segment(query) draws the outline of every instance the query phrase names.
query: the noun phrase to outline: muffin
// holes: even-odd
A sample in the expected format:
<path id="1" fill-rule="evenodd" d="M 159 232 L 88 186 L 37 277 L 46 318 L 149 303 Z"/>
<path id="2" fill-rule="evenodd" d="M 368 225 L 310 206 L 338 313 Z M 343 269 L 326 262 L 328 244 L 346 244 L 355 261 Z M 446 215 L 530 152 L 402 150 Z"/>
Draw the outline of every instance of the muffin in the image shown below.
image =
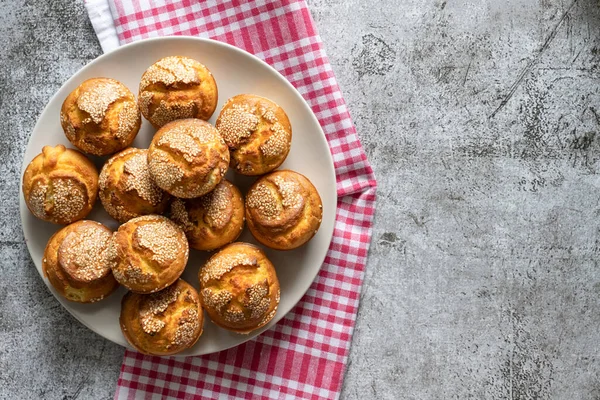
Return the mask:
<path id="1" fill-rule="evenodd" d="M 169 122 L 179 119 L 194 118 L 208 120 L 215 111 L 218 100 L 218 92 L 216 83 L 211 72 L 201 63 L 191 58 L 180 56 L 172 56 L 161 59 L 149 67 L 142 76 L 139 88 L 139 106 L 143 115 L 155 128 L 160 128 Z"/>
<path id="2" fill-rule="evenodd" d="M 25 203 L 34 216 L 46 221 L 65 225 L 84 218 L 90 213 L 96 200 L 98 189 L 98 172 L 94 164 L 78 151 L 67 149 L 61 144 L 54 147 L 44 146 L 41 153 L 35 157 L 27 167 L 23 176 L 22 187 Z"/>
<path id="3" fill-rule="evenodd" d="M 188 242 L 182 229 L 164 216 L 150 215 L 132 219 L 120 226 L 113 236 L 110 255 L 113 262 L 112 267 L 113 273 L 118 282 L 133 292 L 142 293 L 150 293 L 162 290 L 177 280 L 185 269 L 189 254 Z"/>
<path id="4" fill-rule="evenodd" d="M 51 237 L 45 249 L 42 264 L 43 272 L 57 292 L 70 301 L 85 303 L 95 302 L 101 300 L 113 292 L 119 286 L 111 271 L 108 251 L 112 233 L 106 226 L 94 221 L 85 220 L 76 222 L 61 229 Z"/>
<path id="5" fill-rule="evenodd" d="M 216 122 L 216 127 L 230 149 L 231 167 L 237 172 L 244 175 L 262 175 L 275 169 L 283 163 L 289 153 L 292 137 L 292 130 L 290 122 L 284 110 L 274 102 L 266 98 L 250 94 L 241 94 L 227 100 Z"/>
<path id="6" fill-rule="evenodd" d="M 135 138 L 141 125 L 141 118 L 135 97 L 127 87 L 118 81 L 108 78 L 93 78 L 85 81 L 69 94 L 63 103 L 60 115 L 61 124 L 67 138 L 71 143 L 84 152 L 99 156 L 112 154 L 129 146 Z"/>
<path id="7" fill-rule="evenodd" d="M 150 174 L 157 185 L 164 190 L 174 196 L 182 198 L 193 198 L 201 196 L 213 190 L 226 173 L 229 162 L 229 152 L 227 146 L 214 127 L 207 122 L 197 119 L 185 119 L 171 122 L 160 129 L 153 138 L 148 151 L 148 161 Z"/>
<path id="8" fill-rule="evenodd" d="M 251 244 L 238 242 L 228 245 L 211 257 L 199 271 L 200 289 L 200 299 L 203 307 L 216 325 L 235 332 L 245 334 L 262 327 L 272 320 L 276 313 L 280 298 L 280 288 L 274 267 L 261 249 Z"/>
<path id="9" fill-rule="evenodd" d="M 322 220 L 322 203 L 318 192 L 311 182 L 304 176 L 296 172 L 288 170 L 282 170 L 263 176 L 254 183 L 247 194 L 245 205 L 247 225 L 255 238 L 261 243 L 274 249 L 283 250 L 288 250 L 296 248 L 308 242 L 318 230 Z"/>
<path id="10" fill-rule="evenodd" d="M 123 297 L 120 318 L 120 324 L 122 332 L 128 342 L 140 352 L 152 355 L 169 355 L 177 353 L 193 346 L 201 335 L 203 330 L 203 313 L 197 291 L 185 281 L 179 279 L 170 286 L 158 292 L 150 294 L 140 294 L 129 292 Z"/>
<path id="11" fill-rule="evenodd" d="M 233 184 L 223 179 L 213 191 L 198 198 L 192 199 L 174 199 L 171 203 L 169 217 L 183 229 L 192 248 L 199 250 L 213 250 L 221 247 L 236 240 L 242 231 L 244 222 L 244 203 L 240 192 Z"/>
<path id="12" fill-rule="evenodd" d="M 122 223 L 138 216 L 154 214 L 162 214 L 167 207 L 170 196 L 156 185 L 150 175 L 148 166 L 146 149 L 128 148 L 111 157 L 104 165 L 99 175 L 99 196 L 103 206 L 110 216 Z"/>

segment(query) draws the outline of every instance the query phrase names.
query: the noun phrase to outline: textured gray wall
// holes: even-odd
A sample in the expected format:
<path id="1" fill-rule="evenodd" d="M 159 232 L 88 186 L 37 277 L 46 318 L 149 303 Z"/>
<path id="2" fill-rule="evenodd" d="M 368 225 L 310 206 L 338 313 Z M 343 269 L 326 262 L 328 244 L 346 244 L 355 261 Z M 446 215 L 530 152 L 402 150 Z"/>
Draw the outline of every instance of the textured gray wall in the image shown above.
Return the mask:
<path id="1" fill-rule="evenodd" d="M 403 1 L 310 0 L 310 7 L 379 183 L 376 222 L 358 319 L 342 399 L 425 399 L 509 398 L 514 399 L 600 399 L 600 274 L 597 263 L 600 246 L 599 156 L 600 102 L 600 6 L 596 0 L 525 0 Z M 60 307 L 39 279 L 24 245 L 18 215 L 18 195 L 22 153 L 39 112 L 63 81 L 101 52 L 82 5 L 66 0 L 0 3 L 0 124 L 3 128 L 0 149 L 0 258 L 3 264 L 0 285 L 0 398 L 112 398 L 123 350 L 82 327 Z"/>

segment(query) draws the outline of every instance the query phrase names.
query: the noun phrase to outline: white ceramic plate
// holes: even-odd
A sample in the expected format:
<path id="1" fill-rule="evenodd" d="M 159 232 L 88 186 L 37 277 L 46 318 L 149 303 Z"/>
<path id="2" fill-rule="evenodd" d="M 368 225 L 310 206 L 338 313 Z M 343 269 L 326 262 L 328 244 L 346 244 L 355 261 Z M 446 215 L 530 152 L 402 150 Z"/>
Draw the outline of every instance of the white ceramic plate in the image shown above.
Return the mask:
<path id="1" fill-rule="evenodd" d="M 71 148 L 59 123 L 59 109 L 67 95 L 86 79 L 94 77 L 109 77 L 119 80 L 137 94 L 140 77 L 145 69 L 160 58 L 171 55 L 189 56 L 205 64 L 213 73 L 219 89 L 219 105 L 210 123 L 214 123 L 223 104 L 228 98 L 241 93 L 252 93 L 272 99 L 285 109 L 292 124 L 293 139 L 290 153 L 282 167 L 300 172 L 309 178 L 319 191 L 323 202 L 323 221 L 318 233 L 309 243 L 299 249 L 287 252 L 264 249 L 276 268 L 281 286 L 281 299 L 276 316 L 267 326 L 249 335 L 240 335 L 218 328 L 205 317 L 204 333 L 195 346 L 178 355 L 200 355 L 216 352 L 241 344 L 273 326 L 302 298 L 320 269 L 332 238 L 337 200 L 335 173 L 332 158 L 323 132 L 316 118 L 303 98 L 286 79 L 270 66 L 249 53 L 221 42 L 189 37 L 171 37 L 145 40 L 124 46 L 93 61 L 68 80 L 50 101 L 39 118 L 29 141 L 24 159 L 23 170 L 45 145 L 63 144 Z M 28 210 L 21 194 L 20 209 L 25 239 L 32 258 L 42 278 L 59 302 L 76 318 L 95 332 L 116 343 L 129 347 L 119 328 L 120 301 L 126 290 L 121 288 L 103 301 L 92 304 L 80 304 L 69 302 L 56 293 L 41 271 L 41 260 L 48 238 L 61 227 L 36 219 Z M 192 250 L 183 278 L 198 289 L 198 270 L 209 254 Z M 155 131 L 145 119 L 133 146 L 147 149 Z M 102 222 L 115 230 L 119 224 L 107 215 L 98 201 L 88 218 Z M 236 175 L 230 170 L 227 177 L 245 193 L 253 179 Z M 256 242 L 246 228 L 239 241 Z M 95 157 L 94 161 L 100 170 L 104 158 Z"/>

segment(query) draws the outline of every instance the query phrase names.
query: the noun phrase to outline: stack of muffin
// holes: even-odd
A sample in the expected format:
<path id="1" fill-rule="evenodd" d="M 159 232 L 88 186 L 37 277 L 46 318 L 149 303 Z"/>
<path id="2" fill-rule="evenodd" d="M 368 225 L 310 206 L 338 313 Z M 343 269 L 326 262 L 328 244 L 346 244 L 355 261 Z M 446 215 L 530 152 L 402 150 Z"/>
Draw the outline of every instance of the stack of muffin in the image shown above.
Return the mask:
<path id="1" fill-rule="evenodd" d="M 65 226 L 51 237 L 46 247 L 42 264 L 44 274 L 56 290 L 68 300 L 84 303 L 100 301 L 121 285 L 130 290 L 122 299 L 120 325 L 126 339 L 141 352 L 158 355 L 174 354 L 194 345 L 203 332 L 203 310 L 217 326 L 239 333 L 248 333 L 267 324 L 275 315 L 280 297 L 279 283 L 273 265 L 259 247 L 237 241 L 246 221 L 251 234 L 263 245 L 280 250 L 294 249 L 308 242 L 320 227 L 323 206 L 318 192 L 305 176 L 289 170 L 276 170 L 288 156 L 293 130 L 285 111 L 271 100 L 251 94 L 241 94 L 227 100 L 214 126 L 207 122 L 217 108 L 218 94 L 215 78 L 204 65 L 188 57 L 174 56 L 161 59 L 147 69 L 140 80 L 138 101 L 127 87 L 112 78 L 87 79 L 64 100 L 59 118 L 67 138 L 79 151 L 61 145 L 44 147 L 28 166 L 23 177 L 23 195 L 29 210 L 38 218 Z M 180 278 L 187 265 L 190 247 L 197 250 L 216 251 L 203 266 L 197 266 L 200 292 Z M 98 198 L 109 215 L 121 224 L 115 233 L 98 222 L 85 220 Z M 129 148 L 141 127 L 141 114 L 157 129 L 148 149 Z M 239 189 L 223 178 L 230 167 L 238 174 L 258 177 L 243 199 Z M 83 153 L 108 157 L 99 174 L 94 165 Z"/>

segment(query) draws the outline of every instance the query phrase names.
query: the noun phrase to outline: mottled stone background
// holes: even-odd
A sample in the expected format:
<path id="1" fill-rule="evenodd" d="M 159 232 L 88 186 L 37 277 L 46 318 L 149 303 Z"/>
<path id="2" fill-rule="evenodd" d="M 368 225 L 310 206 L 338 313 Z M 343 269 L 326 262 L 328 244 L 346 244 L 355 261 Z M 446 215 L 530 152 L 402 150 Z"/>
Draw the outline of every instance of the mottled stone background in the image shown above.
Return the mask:
<path id="1" fill-rule="evenodd" d="M 600 273 L 597 262 L 600 251 L 600 143 L 600 6 L 597 0 L 381 0 L 312 0 L 308 1 L 361 138 L 379 180 L 378 209 L 358 320 L 343 390 L 342 399 L 488 399 L 600 399 Z M 67 314 L 46 289 L 33 266 L 23 240 L 18 213 L 18 194 L 22 156 L 35 121 L 46 103 L 67 78 L 102 52 L 81 3 L 68 0 L 30 1 L 0 1 L 0 196 L 2 277 L 0 281 L 0 398 L 111 398 L 114 392 L 123 350 L 86 329 Z"/>

